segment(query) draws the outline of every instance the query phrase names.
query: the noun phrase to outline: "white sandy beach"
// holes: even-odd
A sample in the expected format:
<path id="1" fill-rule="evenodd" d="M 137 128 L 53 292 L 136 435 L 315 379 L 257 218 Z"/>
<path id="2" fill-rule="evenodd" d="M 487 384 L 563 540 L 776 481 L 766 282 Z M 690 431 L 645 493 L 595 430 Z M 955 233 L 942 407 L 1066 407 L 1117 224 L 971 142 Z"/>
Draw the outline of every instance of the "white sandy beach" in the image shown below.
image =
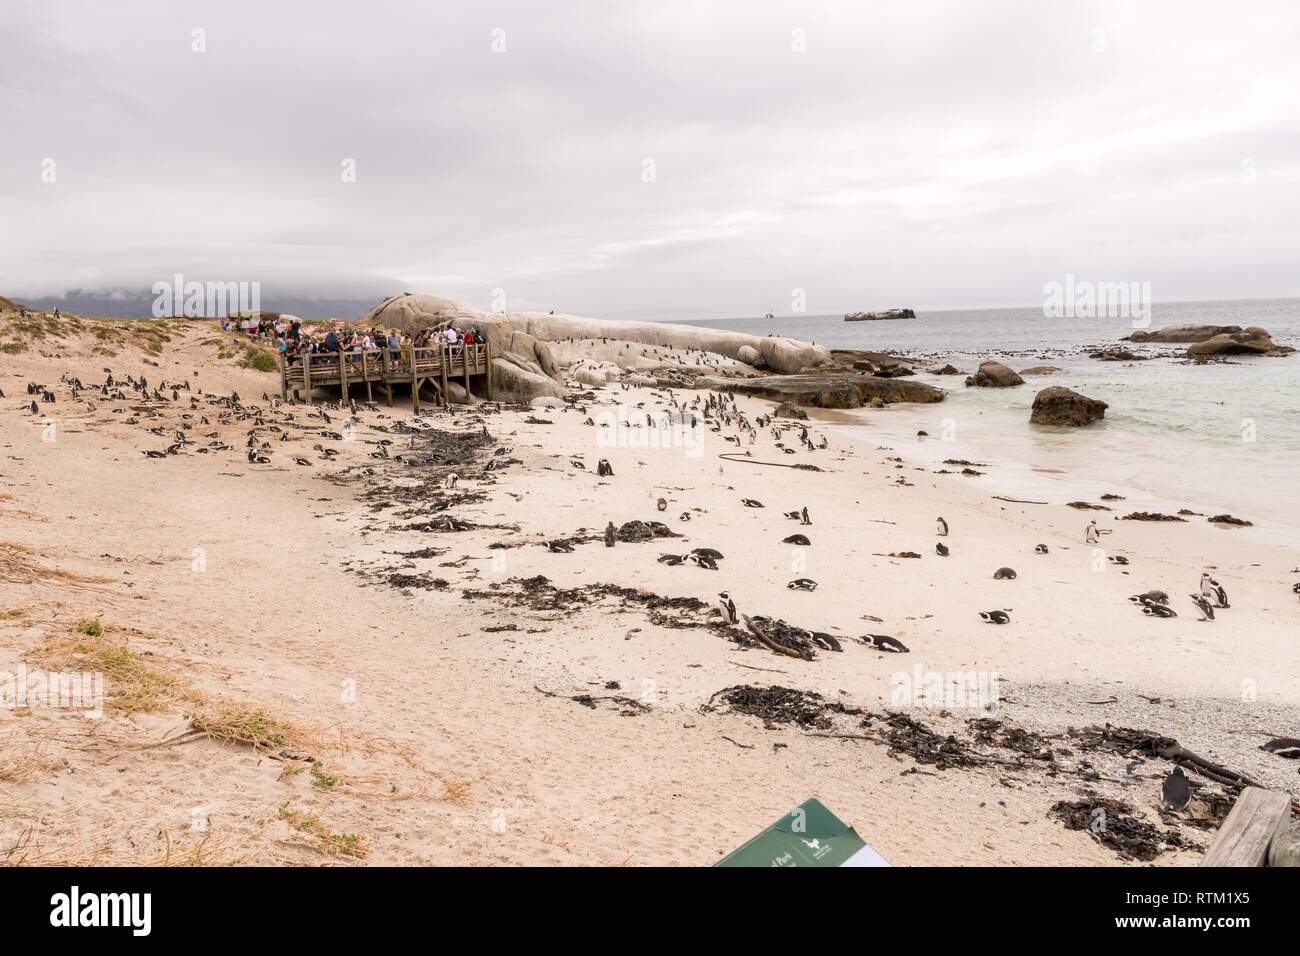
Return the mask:
<path id="1" fill-rule="evenodd" d="M 461 532 L 397 530 L 435 515 L 398 517 L 414 505 L 358 500 L 372 479 L 336 484 L 321 476 L 367 466 L 400 485 L 404 466 L 368 458 L 396 421 L 410 417 L 409 405 L 360 410 L 357 439 L 325 462 L 307 434 L 275 448 L 269 466 L 245 461 L 246 422 L 214 428 L 234 450 L 149 459 L 140 450 L 166 444 L 144 427 L 180 428 L 189 393 L 143 425 L 126 425 L 121 403 L 73 404 L 62 394 L 36 417 L 27 410 L 25 383 L 145 375 L 264 407 L 279 378 L 215 360 L 201 329 L 181 328 L 157 356 L 136 347 L 95 355 L 93 335 L 47 342 L 0 364 L 3 573 L 0 577 L 0 671 L 35 666 L 42 646 L 94 618 L 147 669 L 176 682 L 146 710 L 93 717 L 43 707 L 0 707 L 0 848 L 20 861 L 139 861 L 452 864 L 709 865 L 811 795 L 820 799 L 894 865 L 1135 863 L 1051 816 L 1052 805 L 1093 795 L 1127 802 L 1137 818 L 1205 847 L 1207 828 L 1157 812 L 1165 764 L 1082 750 L 1068 730 L 1107 724 L 1150 731 L 1275 788 L 1300 792 L 1294 764 L 1259 751 L 1262 742 L 1300 729 L 1300 674 L 1295 667 L 1297 550 L 1206 524 L 1117 520 L 1147 503 L 1128 499 L 1103 512 L 994 500 L 982 477 L 934 474 L 898 449 L 846 441 L 830 414 L 810 410 L 809 431 L 830 447 L 785 456 L 766 430 L 739 448 L 704 428 L 697 449 L 618 447 L 585 419 L 667 410 L 666 389 L 606 386 L 567 409 L 428 411 L 423 420 L 437 429 L 488 433 L 514 464 L 485 473 L 482 460 L 460 471 L 459 492 L 484 494 L 445 512 L 483 527 Z M 915 760 L 848 715 L 819 730 L 701 706 L 732 685 L 788 686 L 879 715 L 890 709 L 895 674 L 995 672 L 1003 695 L 995 711 L 926 705 L 905 713 L 996 762 L 941 766 Z M 711 603 L 726 589 L 739 609 L 838 637 L 844 649 L 802 660 L 736 644 L 715 628 L 669 626 L 615 597 L 558 611 L 463 592 L 518 592 L 517 581 L 539 575 L 561 589 L 604 584 Z M 315 765 L 198 734 L 165 744 L 226 699 L 308 727 Z M 1040 735 L 1056 760 L 1023 760 L 975 740 L 967 721 L 987 718 Z M 605 547 L 596 535 L 630 520 L 662 521 L 683 537 Z M 1206 567 L 1227 587 L 1232 607 L 1201 623 L 1189 599 Z M 1169 592 L 1177 619 L 1147 619 L 1127 598 L 1155 587 Z M 703 546 L 723 552 L 718 571 L 656 562 L 656 557 Z M 854 640 L 870 632 L 897 637 L 911 653 L 886 654 Z M 738 450 L 764 462 L 815 464 L 820 472 L 719 459 Z M 1105 531 L 1101 562 L 1082 536 L 1091 515 Z M 445 587 L 391 587 L 392 573 L 445 580 Z M 1156 864 L 1195 864 L 1196 849 L 1165 849 Z M 935 516 L 948 520 L 950 557 L 936 556 Z M 549 553 L 544 541 L 591 534 L 570 553 Z M 771 412 L 772 402 L 737 398 L 749 418 Z M 1008 610 L 1007 626 L 983 624 L 978 611 Z M 812 539 L 800 556 L 781 539 L 797 532 Z M 90 644 L 68 659 L 101 666 Z M 795 577 L 815 579 L 815 592 L 788 590 Z M 45 414 L 56 422 L 56 440 L 41 441 Z M 807 506 L 809 527 L 781 515 Z M 595 476 L 601 457 L 613 465 L 613 478 Z M 424 548 L 446 549 L 430 558 L 400 556 Z M 1002 565 L 1016 569 L 1016 580 L 993 580 Z"/>

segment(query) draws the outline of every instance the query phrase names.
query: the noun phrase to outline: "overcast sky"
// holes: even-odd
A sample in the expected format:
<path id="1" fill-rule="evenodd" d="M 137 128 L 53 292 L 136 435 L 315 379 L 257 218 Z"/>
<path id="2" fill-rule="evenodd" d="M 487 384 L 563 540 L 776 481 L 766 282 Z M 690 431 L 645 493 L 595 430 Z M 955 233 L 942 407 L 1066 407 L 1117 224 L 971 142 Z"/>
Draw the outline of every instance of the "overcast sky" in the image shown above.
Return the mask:
<path id="1" fill-rule="evenodd" d="M 929 309 L 1041 303 L 1043 283 L 1071 274 L 1096 281 L 1150 281 L 1156 300 L 1300 295 L 1300 8 L 1293 2 L 768 2 L 331 2 L 5 2 L 1 8 L 0 293 L 16 299 L 80 290 L 142 290 L 180 270 L 188 279 L 261 281 L 263 306 L 287 294 L 363 299 L 401 290 L 435 292 L 488 307 L 499 288 L 509 309 L 536 308 L 607 317 L 717 317 L 792 312 L 794 289 L 804 290 L 808 313 L 905 306 Z M 355 182 L 344 182 L 345 161 L 355 161 Z"/>

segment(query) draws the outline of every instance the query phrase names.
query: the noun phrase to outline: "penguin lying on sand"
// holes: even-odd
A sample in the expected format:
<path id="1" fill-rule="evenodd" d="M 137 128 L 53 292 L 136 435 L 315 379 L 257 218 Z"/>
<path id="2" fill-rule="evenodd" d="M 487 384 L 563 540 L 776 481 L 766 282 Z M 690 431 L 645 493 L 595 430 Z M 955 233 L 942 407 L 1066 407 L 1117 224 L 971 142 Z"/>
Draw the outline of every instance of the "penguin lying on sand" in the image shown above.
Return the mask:
<path id="1" fill-rule="evenodd" d="M 864 644 L 878 650 L 895 653 L 908 653 L 909 649 L 894 637 L 886 635 L 869 634 L 861 639 Z"/>

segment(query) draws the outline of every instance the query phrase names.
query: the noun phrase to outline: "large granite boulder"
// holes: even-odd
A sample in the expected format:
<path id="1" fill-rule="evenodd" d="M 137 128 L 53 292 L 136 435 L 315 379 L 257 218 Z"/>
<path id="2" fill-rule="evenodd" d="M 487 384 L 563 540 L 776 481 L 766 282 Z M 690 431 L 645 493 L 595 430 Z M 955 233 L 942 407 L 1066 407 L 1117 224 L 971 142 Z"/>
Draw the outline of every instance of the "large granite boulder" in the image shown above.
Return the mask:
<path id="1" fill-rule="evenodd" d="M 482 332 L 492 350 L 494 398 L 500 389 L 502 401 L 526 401 L 539 396 L 561 394 L 562 368 L 586 358 L 615 363 L 621 369 L 635 369 L 640 373 L 654 372 L 671 379 L 693 374 L 716 375 L 723 371 L 750 375 L 755 367 L 790 374 L 833 367 L 830 351 L 814 344 L 776 336 L 762 337 L 743 333 L 667 323 L 606 321 L 575 316 L 533 312 L 486 313 L 460 302 L 438 296 L 408 293 L 387 298 L 372 310 L 360 324 L 415 332 L 445 324 Z"/>
<path id="2" fill-rule="evenodd" d="M 1187 350 L 1187 355 L 1191 357 L 1227 354 L 1281 355 L 1294 351 L 1291 347 L 1274 345 L 1267 331 L 1257 326 L 1233 331 L 1222 332 L 1204 340 L 1193 343 Z"/>
<path id="3" fill-rule="evenodd" d="M 529 361 L 514 353 L 507 353 L 503 355 L 494 355 L 492 361 L 492 379 L 493 399 L 506 403 L 525 403 L 540 397 L 551 397 L 562 398 L 564 394 L 563 386 L 549 376 L 538 363 Z"/>
<path id="4" fill-rule="evenodd" d="M 622 371 L 616 363 L 584 359 L 568 367 L 567 378 L 580 384 L 590 386 L 602 386 L 618 380 L 622 377 Z"/>
<path id="5" fill-rule="evenodd" d="M 493 399 L 507 403 L 524 403 L 543 396 L 560 397 L 564 395 L 560 374 L 549 347 L 531 335 L 515 328 L 504 315 L 484 313 L 456 301 L 430 295 L 403 294 L 384 300 L 361 320 L 362 327 L 400 328 L 409 334 L 448 324 L 462 330 L 474 330 L 482 333 L 487 340 L 492 358 Z M 449 388 L 451 401 L 466 401 L 462 384 Z"/>
<path id="6" fill-rule="evenodd" d="M 966 379 L 966 386 L 991 387 L 1011 387 L 1024 384 L 1024 379 L 1014 371 L 1002 363 L 990 360 L 986 360 L 980 364 L 978 371 Z"/>
<path id="7" fill-rule="evenodd" d="M 776 401 L 811 407 L 848 409 L 861 407 L 868 403 L 889 404 L 903 402 L 941 402 L 947 393 L 935 387 L 904 379 L 887 379 L 849 373 L 827 373 L 798 375 L 769 375 L 743 379 L 707 376 L 696 379 L 696 387 L 758 396 Z"/>
<path id="8" fill-rule="evenodd" d="M 1078 427 L 1103 418 L 1108 405 L 1104 402 L 1086 397 L 1070 389 L 1053 385 L 1038 392 L 1033 401 L 1030 420 L 1034 424 Z"/>

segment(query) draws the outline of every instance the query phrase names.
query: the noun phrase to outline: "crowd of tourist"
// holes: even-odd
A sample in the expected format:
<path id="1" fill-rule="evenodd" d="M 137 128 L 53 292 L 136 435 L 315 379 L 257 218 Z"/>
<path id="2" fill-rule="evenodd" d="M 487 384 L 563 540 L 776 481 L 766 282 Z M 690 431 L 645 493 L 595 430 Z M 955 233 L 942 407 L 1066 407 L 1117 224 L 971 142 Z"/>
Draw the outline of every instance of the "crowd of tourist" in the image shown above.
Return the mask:
<path id="1" fill-rule="evenodd" d="M 467 346 L 482 346 L 487 341 L 482 332 L 476 329 L 461 330 L 448 326 L 441 328 L 428 328 L 411 336 L 396 329 L 330 329 L 323 333 L 304 330 L 299 320 L 261 317 L 255 325 L 250 322 L 241 325 L 232 320 L 221 322 L 222 330 L 246 332 L 251 340 L 272 345 L 284 354 L 289 365 L 301 365 L 305 354 L 361 354 L 388 351 L 391 360 L 397 360 L 405 349 L 414 348 L 417 358 L 433 357 L 437 348 L 446 346 L 453 355 Z"/>

